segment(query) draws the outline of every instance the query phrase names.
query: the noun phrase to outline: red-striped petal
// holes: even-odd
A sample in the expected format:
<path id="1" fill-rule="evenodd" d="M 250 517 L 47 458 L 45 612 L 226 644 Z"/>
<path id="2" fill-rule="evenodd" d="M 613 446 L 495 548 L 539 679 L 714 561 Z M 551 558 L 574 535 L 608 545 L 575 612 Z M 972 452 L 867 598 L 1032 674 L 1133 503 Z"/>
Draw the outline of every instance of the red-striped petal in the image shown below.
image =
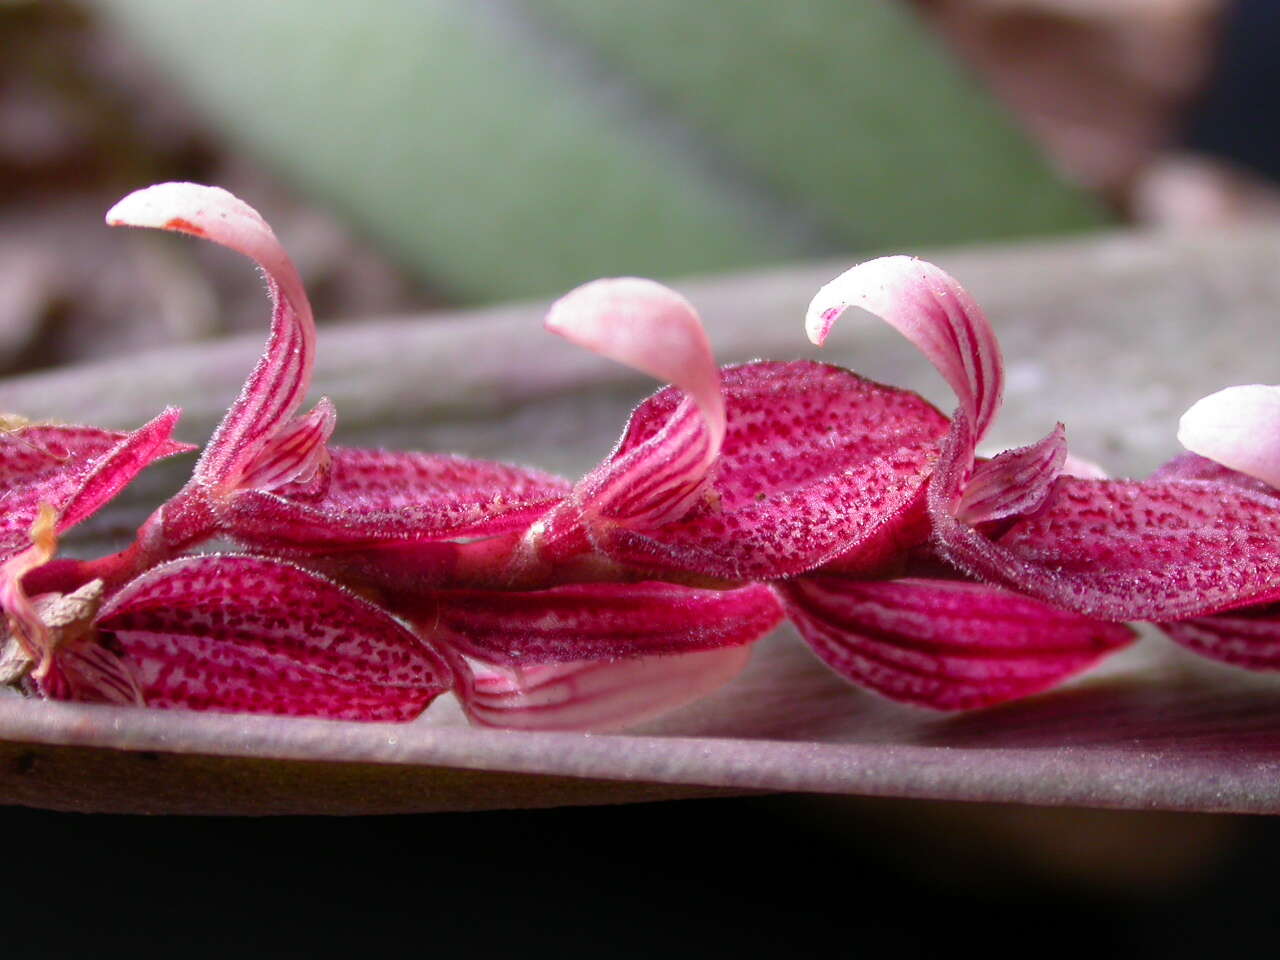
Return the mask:
<path id="1" fill-rule="evenodd" d="M 740 646 L 679 655 L 647 657 L 638 659 L 552 664 L 510 670 L 473 661 L 474 680 L 463 688 L 462 704 L 472 724 L 518 730 L 605 731 L 627 727 L 702 698 L 734 679 L 750 660 L 752 646 Z"/>
<path id="2" fill-rule="evenodd" d="M 998 342 L 982 311 L 955 279 L 931 263 L 910 257 L 894 256 L 868 261 L 849 270 L 821 288 L 806 313 L 806 331 L 813 342 L 821 345 L 842 313 L 850 306 L 859 306 L 890 324 L 926 355 L 954 391 L 969 422 L 975 425 L 975 444 L 981 441 L 999 408 L 1003 389 L 1003 364 Z"/>
<path id="3" fill-rule="evenodd" d="M 164 229 L 202 237 L 237 251 L 256 261 L 264 270 L 273 306 L 270 337 L 263 355 L 215 433 L 195 469 L 196 481 L 227 493 L 238 486 L 277 431 L 286 425 L 307 394 L 315 349 L 315 327 L 311 308 L 296 270 L 268 224 L 256 210 L 223 189 L 189 183 L 164 183 L 134 192 L 117 203 L 107 214 L 107 224 Z"/>
<path id="4" fill-rule="evenodd" d="M 469 590 L 436 592 L 428 610 L 434 638 L 476 658 L 497 666 L 514 666 L 573 661 L 619 659 L 664 654 L 677 654 L 753 643 L 774 628 L 782 619 L 782 610 L 769 589 L 758 584 L 731 590 L 700 589 L 659 582 L 569 584 L 541 591 L 511 592 Z"/>
<path id="5" fill-rule="evenodd" d="M 1129 628 L 1068 613 L 1002 589 L 958 581 L 914 579 L 863 581 L 840 577 L 812 575 L 777 585 L 789 616 L 818 656 L 842 677 L 896 700 L 943 710 L 972 709 L 1020 698 L 1045 690 L 1090 667 L 1102 657 L 1134 639 Z"/>

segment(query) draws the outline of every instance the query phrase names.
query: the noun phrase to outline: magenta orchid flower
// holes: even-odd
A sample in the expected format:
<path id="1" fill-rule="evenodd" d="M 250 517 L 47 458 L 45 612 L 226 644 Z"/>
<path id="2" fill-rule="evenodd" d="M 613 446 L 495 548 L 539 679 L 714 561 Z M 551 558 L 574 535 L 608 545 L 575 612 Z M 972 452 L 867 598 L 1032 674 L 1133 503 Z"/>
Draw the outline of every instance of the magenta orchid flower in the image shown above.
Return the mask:
<path id="1" fill-rule="evenodd" d="M 943 559 L 983 582 L 1011 589 L 1055 607 L 1106 620 L 1169 620 L 1280 596 L 1280 560 L 1268 546 L 1280 527 L 1280 503 L 1243 487 L 1172 478 L 1132 481 L 1060 474 L 1064 443 L 1060 427 L 1039 443 L 978 464 L 974 453 L 995 412 L 990 396 L 998 381 L 978 353 L 988 352 L 986 326 L 976 306 L 954 282 L 922 269 L 916 278 L 903 265 L 898 287 L 886 279 L 881 289 L 872 281 L 860 285 L 865 304 L 901 328 L 932 358 L 961 400 L 929 484 L 928 508 L 935 548 Z M 932 317 L 924 332 L 907 332 L 911 317 Z M 835 298 L 835 309 L 857 299 L 843 290 Z M 825 298 L 821 293 L 814 307 L 822 324 Z"/>
<path id="2" fill-rule="evenodd" d="M 972 708 L 1024 696 L 1060 682 L 1133 639 L 1129 629 L 1064 611 L 1004 589 L 934 576 L 910 576 L 914 552 L 930 539 L 925 491 L 948 429 L 947 419 L 915 394 L 872 383 L 841 369 L 809 362 L 747 364 L 718 371 L 696 313 L 684 299 L 649 280 L 596 280 L 561 299 L 549 312 L 548 327 L 585 347 L 674 383 L 639 406 L 614 453 L 528 531 L 503 570 L 508 582 L 528 586 L 543 581 L 660 579 L 689 583 L 767 582 L 815 653 L 842 676 L 893 698 L 942 709 Z M 960 316 L 972 323 L 963 342 L 947 341 L 946 317 L 911 303 L 899 289 L 882 295 L 885 306 L 944 373 L 986 427 L 999 404 L 1001 365 L 995 338 L 975 307 Z M 954 512 L 967 523 L 995 523 L 1039 507 L 1066 454 L 1060 429 L 1040 445 L 998 457 L 978 469 Z M 833 285 L 844 291 L 906 281 L 921 272 L 961 297 L 964 291 L 937 269 L 902 257 L 859 267 Z M 528 638 L 513 629 L 514 618 L 484 636 L 493 657 L 508 643 L 528 656 Z M 474 623 L 455 625 L 464 647 Z M 839 311 L 828 309 L 821 339 Z"/>
<path id="3" fill-rule="evenodd" d="M 153 459 L 184 449 L 170 441 L 176 410 L 127 436 L 86 428 L 21 426 L 0 435 L 0 480 L 15 507 L 0 528 L 0 599 L 11 629 L 0 654 L 0 678 L 46 698 L 143 703 L 153 707 L 407 721 L 450 691 L 473 724 L 529 730 L 610 729 L 643 720 L 716 690 L 743 670 L 755 642 L 788 618 L 820 660 L 846 680 L 906 703 L 953 711 L 1004 703 L 1057 685 L 1133 640 L 1125 620 L 1154 620 L 1192 649 L 1251 666 L 1280 665 L 1280 620 L 1269 605 L 1280 598 L 1280 563 L 1269 549 L 1280 529 L 1274 451 L 1225 440 L 1204 459 L 1178 461 L 1145 482 L 1113 480 L 1069 456 L 1060 423 L 1040 442 L 981 460 L 976 452 L 1002 404 L 1003 366 L 994 330 L 961 285 L 935 266 L 907 257 L 880 258 L 849 270 L 818 292 L 805 319 L 809 338 L 820 345 L 848 306 L 861 307 L 895 327 L 937 367 L 959 402 L 950 419 L 919 396 L 816 361 L 717 366 L 697 312 L 683 297 L 652 281 L 627 278 L 587 283 L 555 303 L 546 320 L 552 333 L 669 384 L 636 407 L 614 451 L 577 483 L 522 467 L 449 455 L 348 448 L 331 444 L 338 414 L 325 398 L 303 414 L 317 342 L 313 315 L 298 273 L 262 216 L 226 191 L 193 184 L 163 184 L 131 194 L 110 210 L 107 222 L 199 235 L 248 256 L 264 270 L 273 308 L 267 348 L 198 460 L 190 481 L 144 523 L 130 548 L 100 560 L 55 560 L 57 535 L 97 510 Z M 1234 424 L 1280 416 L 1274 397 L 1252 394 L 1231 407 Z M 245 554 L 197 554 L 214 538 L 231 539 Z"/>

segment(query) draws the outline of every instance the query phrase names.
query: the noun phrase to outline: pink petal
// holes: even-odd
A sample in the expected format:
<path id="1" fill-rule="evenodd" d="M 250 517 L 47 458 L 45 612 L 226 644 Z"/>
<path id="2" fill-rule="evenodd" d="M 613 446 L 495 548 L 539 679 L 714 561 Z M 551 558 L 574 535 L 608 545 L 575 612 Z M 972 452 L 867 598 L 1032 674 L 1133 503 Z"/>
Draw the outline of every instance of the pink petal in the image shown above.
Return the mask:
<path id="1" fill-rule="evenodd" d="M 320 497 L 298 484 L 281 486 L 270 493 L 246 489 L 237 493 L 228 508 L 228 531 L 242 542 L 267 546 L 307 549 L 335 546 L 353 547 L 483 536 L 522 530 L 566 495 L 571 487 L 566 480 L 552 475 L 506 464 L 438 454 L 404 453 L 369 449 L 329 447 L 330 462 L 326 484 Z"/>
<path id="2" fill-rule="evenodd" d="M 289 564 L 252 557 L 210 555 L 179 560 L 159 566 L 126 585 L 102 609 L 97 624 L 118 642 L 133 663 L 148 706 L 169 708 L 317 716 L 359 720 L 408 720 L 416 716 L 438 695 L 451 686 L 451 671 L 441 656 L 379 607 L 332 583 Z"/>
<path id="3" fill-rule="evenodd" d="M 1054 481 L 1063 469 L 1067 454 L 1064 426 L 1060 422 L 1051 433 L 1036 444 L 1006 451 L 976 467 L 955 508 L 955 514 L 961 521 L 973 525 L 1030 513 L 1042 505 L 1049 493 Z"/>
<path id="4" fill-rule="evenodd" d="M 854 267 L 821 288 L 806 313 L 806 333 L 815 344 L 821 345 L 842 313 L 850 306 L 861 307 L 890 324 L 925 354 L 956 393 L 965 416 L 975 427 L 975 444 L 983 438 L 1000 405 L 1003 386 L 1003 364 L 997 339 L 981 310 L 955 279 L 929 262 L 905 256 L 892 256 L 869 261 Z"/>
<path id="5" fill-rule="evenodd" d="M 725 431 L 725 402 L 722 395 L 720 375 L 702 324 L 692 306 L 675 292 L 653 281 L 634 278 L 596 280 L 570 292 L 553 305 L 546 319 L 547 329 L 595 352 L 671 384 L 689 398 L 652 438 L 625 457 L 614 457 L 605 471 L 598 471 L 583 484 L 587 492 L 579 499 L 587 510 L 635 527 L 649 527 L 682 517 L 703 493 L 706 474 L 718 456 Z"/>
<path id="6" fill-rule="evenodd" d="M 1198 401 L 1181 417 L 1178 439 L 1188 450 L 1275 487 L 1280 487 L 1280 386 L 1246 385 L 1227 388 Z"/>
<path id="7" fill-rule="evenodd" d="M 330 461 L 326 445 L 336 425 L 336 412 L 328 398 L 323 398 L 311 412 L 286 424 L 270 438 L 242 477 L 241 486 L 246 489 L 269 491 L 292 483 L 309 484 Z"/>
<path id="8" fill-rule="evenodd" d="M 690 395 L 702 411 L 711 432 L 711 458 L 723 437 L 725 417 L 718 370 L 706 333 L 694 308 L 685 298 L 655 281 L 637 278 L 597 279 L 570 292 L 552 305 L 545 322 L 547 329 L 583 347 L 670 384 Z"/>
<path id="9" fill-rule="evenodd" d="M 984 707 L 1041 692 L 1090 667 L 1106 654 L 1133 641 L 1130 629 L 1068 613 L 1001 589 L 958 581 L 907 579 L 891 581 L 862 581 L 841 577 L 815 576 L 798 578 L 778 586 L 789 616 L 818 656 L 842 677 L 896 700 L 944 710 Z"/>
<path id="10" fill-rule="evenodd" d="M 843 369 L 807 361 L 788 363 L 760 362 L 723 370 L 729 424 L 707 500 L 681 521 L 643 532 L 616 526 L 593 529 L 594 542 L 612 559 L 638 569 L 691 572 L 733 580 L 777 578 L 812 569 L 843 555 L 869 551 L 900 536 L 919 519 L 923 489 L 947 426 L 946 418 L 915 394 L 869 382 Z M 635 412 L 614 458 L 623 459 L 647 442 L 678 409 L 679 395 L 667 389 L 644 402 Z"/>
<path id="11" fill-rule="evenodd" d="M 188 183 L 164 183 L 131 193 L 107 212 L 108 224 L 156 228 L 188 233 L 226 246 L 255 260 L 265 272 L 273 307 L 270 338 L 266 350 L 214 435 L 195 469 L 196 480 L 224 490 L 236 487 L 277 430 L 286 424 L 303 400 L 308 389 L 315 348 L 315 322 L 299 276 L 270 227 L 254 209 L 223 189 Z"/>
<path id="12" fill-rule="evenodd" d="M 740 646 L 676 655 L 614 661 L 596 661 L 544 665 L 512 670 L 473 662 L 475 677 L 462 704 L 475 725 L 530 731 L 607 731 L 633 725 L 706 696 L 735 678 L 743 670 L 751 656 L 751 646 Z"/>
<path id="13" fill-rule="evenodd" d="M 930 487 L 930 510 L 939 550 L 948 561 L 977 578 L 1024 592 L 1048 603 L 1083 614 L 1111 620 L 1179 620 L 1249 603 L 1280 597 L 1280 501 L 1232 485 L 1209 482 L 1147 481 L 1095 481 L 1059 477 L 1043 510 L 1016 523 L 996 541 L 951 516 L 951 505 L 964 480 L 952 450 L 969 448 L 959 419 Z"/>
<path id="14" fill-rule="evenodd" d="M 675 654 L 748 644 L 772 630 L 782 619 L 781 608 L 770 590 L 758 584 L 731 590 L 700 589 L 658 582 L 571 584 L 546 590 L 523 592 L 477 591 L 442 591 L 434 594 L 427 608 L 434 639 L 498 667 L 571 661 L 613 659 L 664 654 Z"/>
<path id="15" fill-rule="evenodd" d="M 1206 657 L 1252 670 L 1280 670 L 1280 609 L 1274 604 L 1260 604 L 1205 617 L 1175 622 L 1160 623 L 1160 627 L 1178 643 Z"/>
<path id="16" fill-rule="evenodd" d="M 171 407 L 130 435 L 80 426 L 33 425 L 0 432 L 0 492 L 5 508 L 0 514 L 0 555 L 22 549 L 28 544 L 28 533 L 41 504 L 48 504 L 58 515 L 57 530 L 63 531 L 82 521 L 108 502 L 144 468 L 155 460 L 193 449 L 189 445 L 172 442 L 170 435 L 181 412 Z"/>
<path id="17" fill-rule="evenodd" d="M 157 459 L 194 449 L 190 445 L 173 443 L 170 438 L 182 411 L 171 406 L 155 418 L 124 438 L 93 465 L 71 498 L 62 508 L 58 529 L 64 531 L 92 515 L 125 487 L 144 469 Z"/>

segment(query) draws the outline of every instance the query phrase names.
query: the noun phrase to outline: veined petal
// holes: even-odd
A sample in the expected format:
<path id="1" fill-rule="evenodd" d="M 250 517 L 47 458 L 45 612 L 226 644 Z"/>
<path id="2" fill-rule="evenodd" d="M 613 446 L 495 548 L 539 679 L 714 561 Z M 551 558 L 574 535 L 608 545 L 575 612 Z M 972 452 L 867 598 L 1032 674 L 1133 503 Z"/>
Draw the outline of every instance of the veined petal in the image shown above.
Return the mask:
<path id="1" fill-rule="evenodd" d="M 973 525 L 1030 513 L 1043 504 L 1055 480 L 1062 471 L 1067 455 L 1065 428 L 1060 422 L 1049 435 L 1035 444 L 1006 451 L 976 466 L 956 505 L 955 515 L 963 522 Z"/>
<path id="2" fill-rule="evenodd" d="M 791 620 L 823 662 L 847 679 L 896 700 L 943 710 L 969 709 L 988 706 L 1043 691 L 1084 670 L 1110 652 L 1131 642 L 1134 634 L 1125 626 L 1085 618 L 998 588 L 958 581 L 915 579 L 864 581 L 832 576 L 810 576 L 777 585 Z"/>
<path id="3" fill-rule="evenodd" d="M 93 513 L 123 489 L 139 472 L 155 460 L 194 449 L 189 445 L 174 442 L 169 438 L 181 411 L 171 407 L 139 429 L 128 434 L 80 426 L 28 425 L 0 432 L 0 492 L 5 508 L 0 514 L 0 557 L 22 549 L 30 542 L 28 534 L 42 504 L 50 507 L 57 516 L 56 530 L 65 531 Z"/>
<path id="4" fill-rule="evenodd" d="M 134 192 L 115 205 L 107 214 L 107 224 L 165 229 L 203 237 L 237 251 L 256 261 L 264 269 L 273 306 L 270 337 L 266 350 L 215 433 L 195 469 L 195 479 L 221 490 L 232 490 L 250 472 L 272 436 L 289 421 L 307 393 L 315 349 L 315 326 L 311 308 L 296 270 L 274 234 L 256 210 L 223 189 L 188 183 L 164 183 Z"/>
<path id="5" fill-rule="evenodd" d="M 175 443 L 170 438 L 182 411 L 171 406 L 151 421 L 126 436 L 100 459 L 95 461 L 71 498 L 61 509 L 58 528 L 61 533 L 90 516 L 113 498 L 144 469 L 158 459 L 195 449 L 192 445 Z"/>
<path id="6" fill-rule="evenodd" d="M 299 484 L 286 484 L 269 493 L 250 489 L 237 493 L 228 507 L 226 522 L 229 533 L 243 543 L 305 550 L 334 546 L 355 547 L 496 535 L 524 528 L 568 494 L 571 484 L 556 476 L 511 465 L 440 454 L 405 453 L 371 449 L 332 447 L 326 485 L 319 497 Z"/>
<path id="7" fill-rule="evenodd" d="M 1280 605 L 1271 603 L 1244 607 L 1210 616 L 1160 624 L 1161 629 L 1178 643 L 1205 657 L 1252 670 L 1280 670 Z"/>
<path id="8" fill-rule="evenodd" d="M 103 607 L 97 625 L 117 641 L 133 664 L 147 705 L 168 708 L 319 716 L 342 719 L 391 721 L 412 719 L 452 683 L 452 671 L 438 653 L 382 609 L 331 582 L 286 563 L 246 556 L 210 555 L 177 560 L 155 568 L 126 585 Z"/>
<path id="9" fill-rule="evenodd" d="M 589 477 L 579 501 L 584 510 L 636 528 L 652 527 L 681 517 L 698 501 L 706 474 L 718 457 L 725 432 L 725 405 L 718 368 L 697 312 L 682 296 L 654 281 L 635 278 L 595 280 L 570 292 L 553 305 L 546 319 L 547 329 L 597 353 L 669 383 L 687 395 L 688 402 L 680 404 L 661 430 L 624 456 L 612 457 L 606 468 Z"/>
<path id="10" fill-rule="evenodd" d="M 773 629 L 783 617 L 777 600 L 767 588 L 756 584 L 733 590 L 699 589 L 658 582 L 624 583 L 605 582 L 567 585 L 539 591 L 515 592 L 467 590 L 440 591 L 433 594 L 432 636 L 469 656 L 499 667 L 563 662 L 619 659 L 664 654 L 676 654 L 750 644 Z"/>
<path id="11" fill-rule="evenodd" d="M 329 464 L 329 455 L 326 445 L 336 425 L 336 412 L 331 402 L 323 397 L 312 411 L 287 423 L 269 439 L 241 479 L 242 489 L 270 491 L 292 483 L 303 485 L 312 482 L 318 473 Z"/>
<path id="12" fill-rule="evenodd" d="M 706 499 L 683 519 L 648 531 L 602 526 L 592 531 L 598 548 L 616 561 L 638 569 L 687 572 L 728 579 L 769 579 L 803 572 L 847 554 L 874 552 L 875 545 L 896 539 L 920 517 L 923 489 L 947 429 L 947 419 L 916 394 L 876 384 L 841 368 L 805 361 L 786 363 L 760 362 L 725 368 L 723 378 L 728 415 L 725 441 Z M 660 431 L 681 403 L 677 392 L 665 389 L 644 402 L 634 413 L 614 458 L 625 458 Z"/>
<path id="13" fill-rule="evenodd" d="M 472 724 L 518 730 L 607 731 L 633 725 L 706 696 L 735 678 L 750 660 L 752 647 L 748 645 L 675 655 L 622 660 L 551 664 L 515 669 L 498 667 L 473 661 L 474 680 L 466 688 L 463 706 Z"/>
<path id="14" fill-rule="evenodd" d="M 958 420 L 930 485 L 930 511 L 939 552 L 952 564 L 980 579 L 1017 590 L 1056 606 L 1108 620 L 1180 620 L 1280 597 L 1280 501 L 1231 484 L 1211 482 L 1094 480 L 1059 477 L 1043 509 L 1017 522 L 995 541 L 954 517 L 952 507 L 965 481 L 952 448 L 967 449 L 964 420 Z"/>
<path id="15" fill-rule="evenodd" d="M 1197 401 L 1181 418 L 1178 439 L 1187 449 L 1231 469 L 1258 479 L 1273 487 L 1280 487 L 1280 386 L 1254 385 L 1230 387 Z"/>
<path id="16" fill-rule="evenodd" d="M 822 345 L 838 317 L 850 306 L 861 307 L 890 324 L 926 355 L 957 395 L 962 410 L 974 428 L 974 444 L 981 442 L 1001 403 L 1003 384 L 1003 363 L 997 339 L 982 311 L 956 280 L 933 264 L 908 256 L 890 256 L 859 264 L 822 287 L 813 299 L 806 314 L 806 332 L 813 343 Z"/>

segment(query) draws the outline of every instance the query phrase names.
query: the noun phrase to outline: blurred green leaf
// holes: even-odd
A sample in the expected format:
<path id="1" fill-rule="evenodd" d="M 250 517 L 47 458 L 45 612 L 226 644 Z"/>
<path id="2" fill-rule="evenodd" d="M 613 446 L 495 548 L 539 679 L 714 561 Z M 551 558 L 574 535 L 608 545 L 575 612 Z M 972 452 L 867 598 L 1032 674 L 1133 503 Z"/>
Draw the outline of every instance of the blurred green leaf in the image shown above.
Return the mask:
<path id="1" fill-rule="evenodd" d="M 670 276 L 774 262 L 821 253 L 1046 233 L 1095 225 L 1101 217 L 1088 201 L 1060 183 L 995 107 L 955 69 L 932 38 L 902 10 L 880 0 L 820 0 L 783 4 L 718 0 L 490 0 L 382 0 L 367 4 L 234 0 L 99 0 L 99 6 L 239 144 L 364 229 L 429 281 L 465 301 L 554 293 L 596 275 L 624 273 Z"/>

